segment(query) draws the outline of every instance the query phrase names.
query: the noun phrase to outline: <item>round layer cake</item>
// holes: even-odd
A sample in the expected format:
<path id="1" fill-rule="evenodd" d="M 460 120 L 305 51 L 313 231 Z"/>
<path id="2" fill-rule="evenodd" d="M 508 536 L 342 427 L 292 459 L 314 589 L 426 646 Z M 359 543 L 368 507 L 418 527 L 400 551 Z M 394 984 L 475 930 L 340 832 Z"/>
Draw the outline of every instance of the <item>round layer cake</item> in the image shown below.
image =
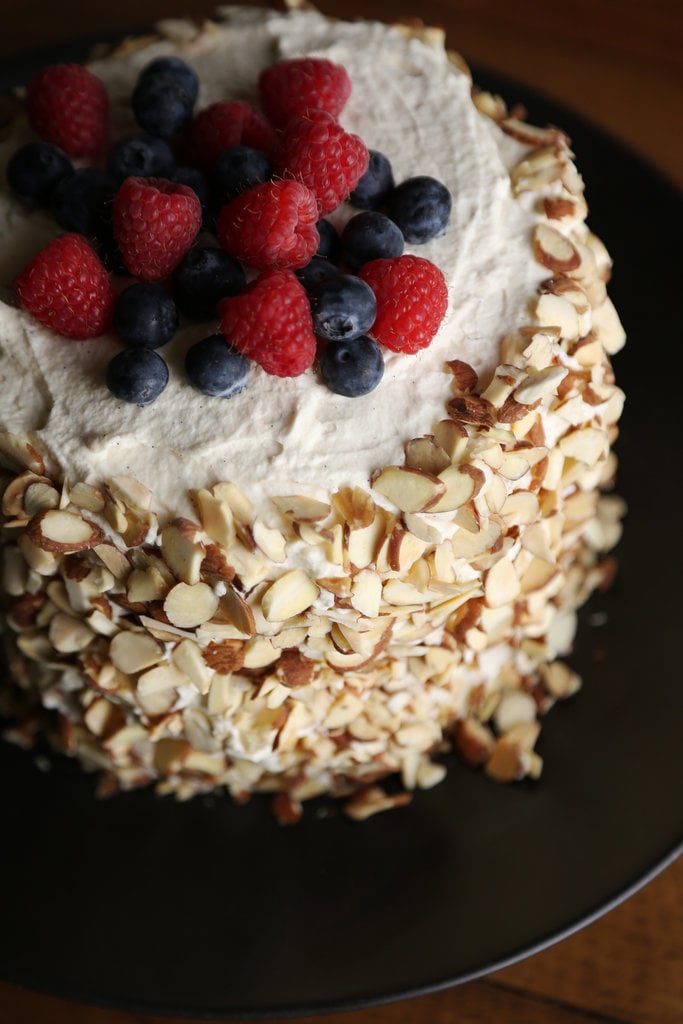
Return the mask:
<path id="1" fill-rule="evenodd" d="M 45 211 L 27 209 L 4 183 L 0 197 L 4 241 L 0 244 L 0 457 L 3 468 L 3 573 L 16 738 L 26 740 L 46 718 L 60 747 L 103 772 L 102 791 L 148 784 L 183 798 L 220 787 L 241 801 L 256 791 L 273 792 L 281 820 L 296 820 L 305 798 L 327 793 L 346 796 L 348 813 L 359 818 L 409 799 L 409 791 L 440 782 L 448 748 L 500 781 L 539 776 L 542 765 L 534 749 L 541 719 L 556 700 L 576 692 L 580 680 L 559 658 L 571 650 L 578 606 L 614 569 L 605 554 L 618 539 L 621 502 L 604 493 L 615 477 L 614 441 L 623 400 L 609 364 L 625 337 L 606 290 L 611 260 L 585 222 L 587 208 L 567 137 L 555 127 L 532 127 L 499 98 L 475 89 L 463 60 L 446 50 L 441 32 L 420 27 L 330 20 L 310 8 L 280 12 L 235 7 L 208 23 L 165 22 L 149 37 L 129 41 L 88 65 L 108 91 L 112 141 L 138 130 L 129 101 L 141 71 L 157 58 L 178 55 L 200 75 L 196 111 L 226 99 L 258 103 L 258 74 L 276 61 L 309 55 L 345 68 L 353 89 L 338 119 L 345 130 L 391 159 L 396 182 L 426 174 L 446 185 L 453 203 L 446 231 L 423 244 L 404 247 L 442 270 L 449 304 L 432 344 L 413 354 L 384 350 L 384 375 L 372 392 L 350 399 L 326 388 L 317 363 L 295 377 L 272 376 L 253 363 L 243 390 L 226 400 L 193 389 L 183 370 L 187 348 L 219 327 L 185 322 L 162 352 L 170 370 L 168 387 L 146 407 L 119 400 L 106 389 L 106 366 L 122 346 L 114 333 L 81 342 L 58 336 L 15 302 L 15 275 L 61 230 Z M 3 166 L 34 135 L 20 101 L 0 149 Z M 345 201 L 327 216 L 338 230 L 358 211 Z M 376 782 L 399 772 L 405 792 L 387 794 Z"/>

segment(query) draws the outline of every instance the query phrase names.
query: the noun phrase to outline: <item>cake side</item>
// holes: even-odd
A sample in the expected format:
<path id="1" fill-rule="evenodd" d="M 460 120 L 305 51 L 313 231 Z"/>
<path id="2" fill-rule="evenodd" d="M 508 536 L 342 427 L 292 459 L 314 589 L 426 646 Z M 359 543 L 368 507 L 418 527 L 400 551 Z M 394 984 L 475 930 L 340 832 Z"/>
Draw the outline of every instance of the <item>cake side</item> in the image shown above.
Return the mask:
<path id="1" fill-rule="evenodd" d="M 616 464 L 610 451 L 623 398 L 609 363 L 624 335 L 606 293 L 610 258 L 585 225 L 583 190 L 565 137 L 555 129 L 536 129 L 509 115 L 501 100 L 475 91 L 470 113 L 508 159 L 505 190 L 524 223 L 524 299 L 495 339 L 500 355 L 473 368 L 461 346 L 457 315 L 449 316 L 432 348 L 439 404 L 415 402 L 420 417 L 401 423 L 400 456 L 374 462 L 330 487 L 289 488 L 271 466 L 272 492 L 255 500 L 243 479 L 222 478 L 211 469 L 175 502 L 175 518 L 144 479 L 118 472 L 75 479 L 56 471 L 40 434 L 7 429 L 0 439 L 5 470 L 3 578 L 15 673 L 23 686 L 60 715 L 63 745 L 87 764 L 107 771 L 107 786 L 133 786 L 156 780 L 160 789 L 184 797 L 222 785 L 238 800 L 257 790 L 281 792 L 280 814 L 297 817 L 299 800 L 322 793 L 361 791 L 350 800 L 349 812 L 360 818 L 397 800 L 372 787 L 378 778 L 399 771 L 407 789 L 436 783 L 444 771 L 431 757 L 452 741 L 468 763 L 483 764 L 491 777 L 509 780 L 541 772 L 534 747 L 541 718 L 556 699 L 575 691 L 579 681 L 558 659 L 572 648 L 576 608 L 611 572 L 602 555 L 618 540 L 621 502 L 600 492 L 612 482 Z M 221 30 L 214 25 L 161 44 L 183 53 Z M 484 277 L 466 319 L 486 300 L 492 283 Z M 318 38 L 350 31 L 316 19 Z M 434 49 L 412 33 L 410 46 Z M 145 48 L 127 47 L 143 65 Z M 461 297 L 451 280 L 452 308 Z"/>

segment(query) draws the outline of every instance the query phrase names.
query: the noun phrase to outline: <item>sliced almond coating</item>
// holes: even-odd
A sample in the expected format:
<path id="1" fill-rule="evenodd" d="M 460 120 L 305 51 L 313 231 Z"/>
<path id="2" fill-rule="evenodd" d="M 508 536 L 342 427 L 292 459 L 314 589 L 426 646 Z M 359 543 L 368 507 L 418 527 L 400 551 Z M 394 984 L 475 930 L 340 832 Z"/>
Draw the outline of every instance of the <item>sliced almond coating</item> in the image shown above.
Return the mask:
<path id="1" fill-rule="evenodd" d="M 355 719 L 361 715 L 364 706 L 362 701 L 351 692 L 347 690 L 342 693 L 335 701 L 323 722 L 323 726 L 327 729 L 337 729 L 342 728 L 348 725 Z"/>
<path id="2" fill-rule="evenodd" d="M 50 486 L 49 480 L 32 472 L 26 471 L 9 480 L 2 496 L 2 514 L 8 517 L 32 516 L 40 509 L 35 509 L 32 513 L 28 512 L 25 505 L 26 492 L 30 486 L 42 481 Z"/>
<path id="3" fill-rule="evenodd" d="M 465 427 L 451 419 L 438 421 L 434 426 L 434 440 L 447 454 L 451 462 L 458 462 L 464 454 L 469 440 L 469 436 Z"/>
<path id="4" fill-rule="evenodd" d="M 45 465 L 42 457 L 38 451 L 27 438 L 5 431 L 0 431 L 0 464 L 10 469 L 19 471 L 28 470 L 42 477 L 45 471 Z"/>
<path id="5" fill-rule="evenodd" d="M 496 781 L 503 782 L 512 782 L 522 778 L 526 775 L 524 752 L 519 745 L 502 737 L 497 740 L 489 758 L 485 765 L 485 771 L 488 776 Z"/>
<path id="6" fill-rule="evenodd" d="M 319 595 L 318 587 L 303 570 L 295 569 L 286 573 L 274 582 L 264 594 L 261 603 L 262 612 L 266 620 L 270 622 L 283 621 L 300 614 L 308 609 L 312 605 Z"/>
<path id="7" fill-rule="evenodd" d="M 508 135 L 520 142 L 533 146 L 543 146 L 556 145 L 567 142 L 567 137 L 560 129 L 553 126 L 542 128 L 534 126 L 514 117 L 508 117 L 500 122 L 502 130 Z"/>
<path id="8" fill-rule="evenodd" d="M 493 424 L 494 419 L 492 406 L 488 400 L 482 396 L 462 395 L 451 398 L 447 404 L 447 410 L 452 419 L 461 424 L 470 424 L 485 429 Z"/>
<path id="9" fill-rule="evenodd" d="M 475 481 L 472 475 L 464 471 L 464 466 L 452 465 L 443 470 L 439 475 L 439 479 L 444 487 L 443 495 L 431 506 L 430 511 L 435 512 L 448 512 L 456 510 L 472 498 L 475 490 Z"/>
<path id="10" fill-rule="evenodd" d="M 427 544 L 397 523 L 389 537 L 388 559 L 391 569 L 397 572 L 407 572 L 411 567 L 423 554 L 427 548 Z"/>
<path id="11" fill-rule="evenodd" d="M 2 550 L 2 587 L 9 596 L 22 596 L 26 591 L 28 572 L 26 563 L 17 547 L 7 545 Z"/>
<path id="12" fill-rule="evenodd" d="M 475 87 L 472 91 L 472 100 L 478 111 L 494 121 L 502 121 L 507 115 L 507 106 L 504 100 L 499 96 Z"/>
<path id="13" fill-rule="evenodd" d="M 536 717 L 537 709 L 535 700 L 530 694 L 520 690 L 503 693 L 494 713 L 493 719 L 495 726 L 499 733 L 506 733 L 519 723 L 536 723 Z"/>
<path id="14" fill-rule="evenodd" d="M 60 492 L 49 482 L 38 480 L 27 487 L 24 497 L 24 510 L 26 515 L 33 516 L 39 512 L 45 510 L 58 508 L 60 504 Z"/>
<path id="15" fill-rule="evenodd" d="M 123 724 L 123 715 L 121 709 L 103 697 L 93 701 L 86 710 L 83 717 L 85 725 L 95 736 L 102 737 L 112 730 L 116 726 Z"/>
<path id="16" fill-rule="evenodd" d="M 59 611 L 50 621 L 48 633 L 52 646 L 61 653 L 72 653 L 82 650 L 87 647 L 94 638 L 94 632 L 81 620 Z"/>
<path id="17" fill-rule="evenodd" d="M 439 529 L 427 519 L 423 518 L 420 514 L 410 513 L 404 513 L 403 519 L 408 530 L 417 538 L 422 541 L 427 545 L 439 544 L 443 541 L 443 536 Z"/>
<path id="18" fill-rule="evenodd" d="M 604 432 L 598 428 L 586 427 L 571 432 L 559 440 L 559 447 L 563 455 L 590 466 L 594 465 L 607 455 L 608 442 Z"/>
<path id="19" fill-rule="evenodd" d="M 154 566 L 145 570 L 141 569 L 134 569 L 128 577 L 126 592 L 128 600 L 134 604 L 160 600 L 165 598 L 170 588 L 168 583 L 159 571 Z"/>
<path id="20" fill-rule="evenodd" d="M 405 445 L 406 465 L 411 468 L 422 470 L 432 475 L 436 475 L 450 464 L 451 460 L 449 456 L 431 436 L 409 440 Z"/>
<path id="21" fill-rule="evenodd" d="M 407 805 L 411 800 L 411 794 L 406 792 L 388 795 L 379 786 L 370 786 L 360 791 L 344 803 L 344 811 L 347 816 L 357 821 L 363 821 L 380 812 Z"/>
<path id="22" fill-rule="evenodd" d="M 382 595 L 382 581 L 378 574 L 368 569 L 364 569 L 355 575 L 351 589 L 351 605 L 363 615 L 370 617 L 376 617 L 379 613 Z"/>
<path id="23" fill-rule="evenodd" d="M 285 561 L 287 547 L 285 538 L 279 530 L 268 528 L 261 520 L 255 519 L 253 526 L 253 536 L 256 544 L 270 560 L 277 563 L 281 563 Z"/>
<path id="24" fill-rule="evenodd" d="M 188 638 L 180 642 L 174 649 L 171 656 L 172 662 L 177 669 L 186 675 L 201 694 L 205 694 L 209 692 L 214 674 L 213 670 L 208 666 L 202 655 L 200 647 Z"/>
<path id="25" fill-rule="evenodd" d="M 284 516 L 297 522 L 318 522 L 326 518 L 330 513 L 331 509 L 330 505 L 322 501 L 303 495 L 291 495 L 272 498 L 273 503 Z"/>
<path id="26" fill-rule="evenodd" d="M 181 628 L 190 628 L 198 626 L 210 620 L 214 615 L 218 607 L 219 599 L 210 586 L 204 583 L 190 585 L 181 582 L 170 590 L 164 602 L 163 608 L 165 613 L 172 624 Z"/>
<path id="27" fill-rule="evenodd" d="M 521 586 L 514 567 L 513 563 L 504 557 L 494 564 L 487 572 L 484 587 L 484 593 L 487 604 L 491 607 L 499 607 L 514 601 L 518 598 L 521 592 Z"/>
<path id="28" fill-rule="evenodd" d="M 386 498 L 401 511 L 408 512 L 426 511 L 436 505 L 446 491 L 446 485 L 437 477 L 418 469 L 388 466 L 373 481 L 372 487 Z"/>
<path id="29" fill-rule="evenodd" d="M 541 324 L 546 325 L 555 325 L 559 327 L 563 338 L 569 340 L 579 337 L 582 333 L 579 316 L 575 308 L 569 300 L 561 296 L 547 293 L 540 296 L 535 307 L 535 314 Z"/>
<path id="30" fill-rule="evenodd" d="M 137 681 L 137 690 L 140 695 L 145 696 L 163 692 L 187 685 L 190 681 L 186 675 L 174 666 L 167 663 L 150 669 L 142 674 Z"/>
<path id="31" fill-rule="evenodd" d="M 486 526 L 474 532 L 463 527 L 459 528 L 450 540 L 454 557 L 468 559 L 476 557 L 494 549 L 499 541 L 502 531 L 501 523 L 491 520 Z"/>
<path id="32" fill-rule="evenodd" d="M 476 389 L 478 381 L 478 375 L 471 365 L 459 359 L 447 361 L 446 365 L 448 369 L 453 375 L 456 385 L 461 392 L 470 392 Z"/>
<path id="33" fill-rule="evenodd" d="M 236 538 L 236 534 L 234 518 L 231 508 L 227 503 L 219 500 L 212 493 L 205 489 L 190 492 L 198 512 L 202 526 L 209 537 L 224 548 L 229 549 L 233 544 Z"/>
<path id="34" fill-rule="evenodd" d="M 125 475 L 119 475 L 108 480 L 105 485 L 108 492 L 115 501 L 121 502 L 129 509 L 146 511 L 150 508 L 152 495 L 151 491 L 136 479 Z"/>
<path id="35" fill-rule="evenodd" d="M 536 494 L 528 491 L 516 491 L 507 496 L 505 501 L 500 510 L 500 514 L 508 528 L 532 523 L 538 518 L 539 510 L 539 503 Z"/>
<path id="36" fill-rule="evenodd" d="M 57 557 L 55 553 L 44 549 L 38 546 L 31 541 L 26 533 L 21 533 L 17 540 L 17 546 L 29 567 L 41 576 L 51 575 L 56 571 L 58 563 Z"/>
<path id="37" fill-rule="evenodd" d="M 566 273 L 577 269 L 581 263 L 581 257 L 576 248 L 568 238 L 553 227 L 542 223 L 537 225 L 534 232 L 533 245 L 534 255 L 538 262 L 550 269 L 555 273 Z"/>
<path id="38" fill-rule="evenodd" d="M 205 546 L 197 540 L 195 532 L 187 527 L 194 526 L 185 520 L 177 520 L 164 528 L 161 532 L 161 548 L 162 554 L 169 568 L 178 579 L 185 583 L 192 585 L 197 584 L 200 580 L 200 572 L 205 553 Z"/>
<path id="39" fill-rule="evenodd" d="M 79 482 L 70 487 L 69 493 L 69 502 L 79 508 L 94 512 L 102 512 L 105 505 L 105 498 L 101 491 L 95 487 L 81 482 Z"/>
<path id="40" fill-rule="evenodd" d="M 94 545 L 94 552 L 106 567 L 118 581 L 126 578 L 131 570 L 131 566 L 126 555 L 112 544 L 106 543 Z"/>
<path id="41" fill-rule="evenodd" d="M 347 559 L 344 564 L 358 569 L 366 567 L 378 560 L 380 550 L 386 539 L 386 532 L 388 525 L 388 518 L 383 511 L 377 510 L 375 516 L 370 525 L 357 529 L 349 529 L 346 541 L 346 551 Z"/>
<path id="42" fill-rule="evenodd" d="M 164 657 L 164 650 L 161 644 L 152 637 L 144 633 L 123 630 L 115 635 L 109 646 L 109 655 L 116 668 L 128 675 L 137 673 L 158 663 Z"/>
<path id="43" fill-rule="evenodd" d="M 560 383 L 568 374 L 567 368 L 560 366 L 550 366 L 531 375 L 514 390 L 513 397 L 522 404 L 530 406 L 556 392 Z"/>
<path id="44" fill-rule="evenodd" d="M 247 602 L 232 586 L 228 586 L 226 592 L 220 599 L 220 609 L 227 617 L 229 621 L 239 632 L 244 637 L 254 637 L 256 629 L 253 611 Z"/>
<path id="45" fill-rule="evenodd" d="M 495 743 L 495 739 L 490 729 L 475 718 L 462 718 L 456 722 L 452 733 L 455 746 L 462 759 L 468 764 L 475 767 L 484 764 L 490 755 Z"/>
<path id="46" fill-rule="evenodd" d="M 581 679 L 579 675 L 568 667 L 564 662 L 554 660 L 554 662 L 540 666 L 539 671 L 545 687 L 552 696 L 559 699 L 563 699 L 573 695 L 581 688 Z"/>
<path id="47" fill-rule="evenodd" d="M 343 522 L 347 524 L 350 530 L 358 530 L 366 528 L 374 522 L 377 512 L 377 508 L 369 493 L 361 488 L 356 486 L 352 488 L 348 487 L 341 488 L 332 495 L 332 505 Z"/>
<path id="48" fill-rule="evenodd" d="M 93 523 L 76 514 L 58 509 L 49 509 L 33 517 L 27 528 L 27 535 L 34 544 L 46 551 L 58 553 L 87 549 L 101 543 L 104 538 L 102 531 Z"/>

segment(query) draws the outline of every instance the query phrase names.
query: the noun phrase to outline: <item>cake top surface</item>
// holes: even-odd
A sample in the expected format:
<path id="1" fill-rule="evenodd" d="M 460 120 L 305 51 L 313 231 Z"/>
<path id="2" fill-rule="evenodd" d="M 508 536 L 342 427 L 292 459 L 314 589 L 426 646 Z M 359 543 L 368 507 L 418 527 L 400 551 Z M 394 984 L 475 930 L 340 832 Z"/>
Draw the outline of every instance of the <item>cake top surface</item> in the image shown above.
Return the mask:
<path id="1" fill-rule="evenodd" d="M 105 367 L 121 345 L 113 336 L 78 342 L 57 337 L 11 303 L 11 284 L 16 273 L 59 229 L 44 213 L 24 211 L 3 185 L 0 195 L 0 222 L 5 243 L 0 246 L 0 329 L 4 341 L 0 353 L 0 425 L 19 434 L 33 431 L 58 472 L 70 480 L 96 481 L 118 474 L 133 475 L 152 490 L 159 511 L 192 514 L 186 491 L 224 478 L 238 482 L 260 508 L 272 494 L 303 493 L 322 496 L 342 485 L 365 485 L 376 469 L 402 461 L 405 441 L 426 434 L 443 415 L 452 384 L 446 360 L 464 359 L 486 380 L 499 362 L 501 339 L 530 320 L 530 303 L 549 272 L 532 258 L 531 237 L 540 217 L 533 193 L 512 194 L 509 171 L 526 150 L 474 107 L 469 76 L 454 67 L 443 48 L 377 22 L 335 22 L 313 11 L 274 12 L 247 8 L 227 8 L 222 21 L 171 39 L 162 34 L 142 46 L 128 46 L 91 64 L 109 92 L 114 134 L 136 131 L 129 98 L 139 71 L 153 58 L 176 52 L 197 69 L 201 84 L 197 109 L 222 99 L 255 99 L 258 72 L 276 59 L 306 54 L 326 57 L 346 68 L 354 88 L 340 119 L 345 128 L 391 158 L 397 182 L 420 173 L 440 179 L 453 195 L 453 209 L 446 233 L 423 245 L 405 249 L 425 257 L 442 269 L 448 285 L 449 305 L 443 324 L 429 348 L 410 356 L 385 351 L 385 375 L 374 392 L 353 400 L 329 392 L 314 369 L 284 381 L 252 365 L 246 389 L 229 400 L 207 397 L 192 389 L 183 372 L 184 353 L 191 344 L 211 332 L 203 325 L 184 326 L 163 352 L 171 371 L 169 385 L 154 405 L 142 408 L 116 400 L 104 386 Z M 33 137 L 21 119 L 0 149 L 3 165 L 21 142 Z M 339 226 L 355 211 L 345 204 L 329 217 Z"/>

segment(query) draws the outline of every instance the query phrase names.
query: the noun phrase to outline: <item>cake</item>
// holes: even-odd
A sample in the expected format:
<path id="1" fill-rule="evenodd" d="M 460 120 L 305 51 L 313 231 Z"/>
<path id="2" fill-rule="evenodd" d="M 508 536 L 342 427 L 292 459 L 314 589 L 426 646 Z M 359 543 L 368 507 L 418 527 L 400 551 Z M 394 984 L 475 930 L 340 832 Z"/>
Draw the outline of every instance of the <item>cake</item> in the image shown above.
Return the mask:
<path id="1" fill-rule="evenodd" d="M 138 131 L 129 100 L 140 74 L 154 59 L 175 56 L 198 71 L 200 89 L 194 112 L 226 99 L 258 103 L 258 73 L 275 62 L 309 56 L 345 68 L 352 87 L 338 122 L 390 161 L 397 182 L 428 174 L 448 188 L 453 204 L 444 232 L 404 249 L 439 267 L 447 288 L 447 309 L 431 343 L 413 354 L 383 350 L 383 378 L 367 393 L 351 399 L 326 388 L 316 364 L 286 379 L 250 365 L 246 387 L 226 400 L 192 388 L 183 369 L 186 349 L 218 328 L 184 321 L 162 354 L 169 368 L 168 385 L 148 406 L 122 401 L 106 390 L 106 367 L 123 346 L 114 333 L 78 341 L 58 336 L 17 302 L 14 281 L 24 267 L 61 229 L 43 209 L 29 209 L 2 183 L 0 259 L 0 453 L 4 487 L 2 587 L 11 682 L 3 696 L 15 719 L 9 735 L 26 743 L 43 728 L 58 747 L 100 773 L 100 793 L 150 784 L 181 799 L 221 789 L 238 801 L 269 792 L 280 821 L 298 820 L 304 799 L 339 795 L 355 819 L 401 803 L 444 778 L 449 749 L 499 782 L 539 776 L 543 765 L 535 747 L 542 719 L 555 702 L 576 692 L 581 680 L 562 658 L 571 651 L 578 606 L 614 572 L 608 552 L 619 538 L 622 504 L 610 491 L 615 475 L 614 441 L 623 401 L 609 362 L 625 338 L 606 290 L 611 258 L 586 223 L 587 207 L 568 139 L 558 128 L 533 126 L 499 97 L 476 89 L 463 59 L 445 49 L 443 32 L 422 26 L 337 21 L 302 6 L 284 12 L 231 6 L 208 22 L 172 21 L 95 57 L 88 66 L 108 92 L 111 139 Z M 2 164 L 34 137 L 20 97 L 0 147 Z M 327 215 L 339 231 L 357 210 L 345 201 Z"/>

